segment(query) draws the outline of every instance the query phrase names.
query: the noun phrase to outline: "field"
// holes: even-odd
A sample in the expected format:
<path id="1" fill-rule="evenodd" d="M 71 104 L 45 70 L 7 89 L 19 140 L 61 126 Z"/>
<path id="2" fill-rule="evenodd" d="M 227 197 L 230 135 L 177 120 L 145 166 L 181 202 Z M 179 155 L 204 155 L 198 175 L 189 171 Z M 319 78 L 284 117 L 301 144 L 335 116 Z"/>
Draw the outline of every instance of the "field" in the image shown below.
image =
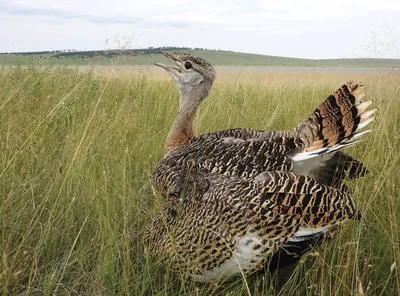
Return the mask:
<path id="1" fill-rule="evenodd" d="M 224 73 L 219 75 L 210 97 L 201 106 L 196 121 L 196 133 L 236 127 L 249 127 L 259 129 L 289 129 L 307 117 L 320 102 L 347 80 L 362 80 L 368 87 L 368 96 L 379 110 L 378 118 L 372 125 L 374 132 L 366 136 L 363 142 L 347 151 L 364 162 L 372 173 L 364 178 L 350 183 L 356 203 L 363 214 L 363 220 L 349 223 L 338 231 L 333 239 L 304 257 L 296 267 L 276 274 L 254 275 L 215 285 L 196 284 L 180 275 L 175 275 L 153 259 L 143 255 L 143 233 L 160 207 L 161 197 L 155 192 L 152 181 L 152 169 L 163 156 L 163 142 L 177 111 L 179 94 L 164 72 L 83 71 L 69 68 L 40 69 L 35 66 L 4 68 L 0 70 L 0 258 L 0 290 L 3 295 L 280 295 L 400 295 L 400 188 L 397 183 L 400 178 L 400 77 L 393 74 L 360 75 L 354 74 L 308 74 Z"/>
<path id="2" fill-rule="evenodd" d="M 319 60 L 311 59 L 292 58 L 255 54 L 226 51 L 206 50 L 191 50 L 183 49 L 181 50 L 173 50 L 171 51 L 187 52 L 202 57 L 210 62 L 214 65 L 229 66 L 238 66 L 283 67 L 346 67 L 373 68 L 378 67 L 387 68 L 400 67 L 400 59 L 357 58 L 351 59 L 323 59 Z M 103 66 L 119 65 L 117 66 L 136 66 L 151 65 L 155 62 L 165 62 L 167 59 L 160 54 L 141 54 L 133 56 L 123 51 L 120 54 L 109 58 L 103 55 L 90 57 L 82 51 L 82 56 L 63 56 L 56 57 L 52 54 L 48 53 L 23 55 L 24 54 L 4 54 L 0 53 L 0 65 L 13 65 L 17 64 L 22 65 L 42 64 L 43 65 L 57 65 L 94 66 L 98 65 Z"/>

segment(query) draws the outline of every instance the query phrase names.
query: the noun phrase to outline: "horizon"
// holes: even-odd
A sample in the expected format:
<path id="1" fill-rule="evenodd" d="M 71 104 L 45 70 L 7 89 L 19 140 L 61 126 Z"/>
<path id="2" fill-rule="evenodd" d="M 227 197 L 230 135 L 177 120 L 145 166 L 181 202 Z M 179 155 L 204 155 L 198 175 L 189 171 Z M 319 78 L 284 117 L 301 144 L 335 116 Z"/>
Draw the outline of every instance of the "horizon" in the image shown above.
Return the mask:
<path id="1" fill-rule="evenodd" d="M 242 54 L 249 55 L 257 55 L 273 57 L 280 58 L 299 59 L 316 60 L 345 60 L 368 59 L 379 59 L 386 60 L 399 59 L 399 57 L 395 58 L 385 57 L 380 58 L 380 57 L 375 58 L 373 57 L 363 57 L 341 58 L 329 58 L 325 59 L 313 58 L 306 58 L 283 56 L 278 56 L 267 54 L 261 54 L 249 52 L 242 52 L 230 50 L 222 49 L 200 48 L 194 48 L 174 46 L 162 46 L 158 47 L 136 48 L 129 48 L 121 49 L 117 48 L 113 49 L 86 49 L 88 50 L 70 49 L 68 48 L 66 49 L 46 50 L 36 51 L 8 52 L 0 52 L 0 55 L 5 54 L 15 55 L 32 54 L 44 54 L 53 53 L 76 52 L 80 52 L 84 53 L 87 52 L 118 51 L 122 51 L 120 52 L 136 50 L 138 51 L 142 50 L 159 49 L 170 50 L 168 49 L 187 50 L 214 51 L 219 52 L 226 52 Z"/>
<path id="2" fill-rule="evenodd" d="M 55 2 L 48 0 L 39 0 L 34 3 L 24 0 L 8 1 L 0 0 L 0 25 L 8 30 L 0 31 L 0 52 L 18 52 L 53 51 L 62 48 L 74 48 L 83 51 L 98 48 L 109 50 L 124 47 L 140 48 L 159 47 L 163 44 L 178 44 L 182 47 L 223 49 L 229 51 L 275 56 L 314 59 L 375 58 L 399 58 L 398 36 L 400 36 L 400 4 L 393 0 L 367 1 L 356 0 L 352 1 L 339 0 L 335 2 L 306 0 L 301 2 L 290 0 L 276 2 L 268 0 L 234 1 L 224 1 L 218 2 L 206 0 L 201 5 L 192 0 L 172 0 L 167 2 L 156 0 L 143 2 L 137 1 L 117 0 L 112 2 L 104 0 L 68 1 L 62 0 Z"/>

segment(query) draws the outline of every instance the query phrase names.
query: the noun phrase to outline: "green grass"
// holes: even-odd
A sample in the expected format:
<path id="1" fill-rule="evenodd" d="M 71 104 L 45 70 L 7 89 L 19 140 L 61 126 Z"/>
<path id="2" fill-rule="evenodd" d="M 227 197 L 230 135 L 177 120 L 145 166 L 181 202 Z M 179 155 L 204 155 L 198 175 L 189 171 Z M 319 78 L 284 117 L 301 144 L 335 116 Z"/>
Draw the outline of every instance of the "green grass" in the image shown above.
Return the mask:
<path id="1" fill-rule="evenodd" d="M 225 51 L 205 50 L 184 50 L 183 51 L 196 55 L 205 59 L 214 65 L 237 66 L 302 67 L 358 67 L 362 68 L 369 67 L 373 68 L 378 67 L 391 68 L 400 66 L 400 59 L 376 59 L 370 58 L 342 59 L 324 59 L 318 60 L 310 59 L 292 58 L 264 55 Z M 112 58 L 107 58 L 103 56 L 88 58 L 90 57 L 80 58 L 62 57 L 58 58 L 54 57 L 50 54 L 38 54 L 25 56 L 18 54 L 0 54 L 0 65 L 27 65 L 31 64 L 54 65 L 66 65 L 91 66 L 95 65 L 108 66 L 116 64 L 120 66 L 134 66 L 153 65 L 154 62 L 165 62 L 167 59 L 160 54 L 150 54 L 134 56 L 128 55 L 123 55 Z"/>
<path id="2" fill-rule="evenodd" d="M 377 120 L 373 125 L 375 132 L 365 137 L 365 141 L 348 152 L 362 160 L 372 172 L 366 178 L 348 183 L 354 191 L 354 198 L 364 217 L 362 221 L 349 223 L 336 234 L 335 238 L 306 256 L 293 271 L 278 275 L 250 276 L 245 280 L 238 278 L 232 282 L 220 283 L 218 287 L 194 283 L 180 275 L 174 274 L 153 259 L 144 257 L 142 238 L 144 231 L 160 207 L 161 197 L 153 192 L 152 169 L 163 155 L 163 142 L 177 110 L 178 94 L 171 82 L 165 78 L 117 73 L 103 76 L 66 68 L 39 69 L 32 66 L 0 69 L 0 289 L 3 295 L 225 295 L 246 295 L 248 286 L 252 295 L 363 295 L 393 295 L 400 294 L 399 251 L 400 217 L 399 167 L 400 129 L 400 77 L 379 75 L 359 77 L 369 88 L 369 96 L 380 109 Z M 219 76 L 210 97 L 202 105 L 196 120 L 196 133 L 236 127 L 275 129 L 291 128 L 308 116 L 318 103 L 350 77 L 343 75 L 320 75 L 248 74 L 229 73 Z"/>

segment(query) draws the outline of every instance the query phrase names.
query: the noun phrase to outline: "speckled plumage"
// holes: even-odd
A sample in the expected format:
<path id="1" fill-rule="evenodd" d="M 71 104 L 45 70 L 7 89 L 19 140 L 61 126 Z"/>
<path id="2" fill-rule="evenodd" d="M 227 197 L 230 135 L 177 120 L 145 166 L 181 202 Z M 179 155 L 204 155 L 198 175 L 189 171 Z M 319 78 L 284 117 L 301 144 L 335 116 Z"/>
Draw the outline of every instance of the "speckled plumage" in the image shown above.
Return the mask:
<path id="1" fill-rule="evenodd" d="M 189 175 L 186 180 L 185 193 L 165 201 L 163 210 L 157 216 L 148 239 L 156 243 L 151 244 L 150 250 L 173 264 L 174 268 L 195 275 L 197 280 L 206 281 L 213 280 L 212 270 L 222 265 L 232 257 L 238 243 L 246 235 L 257 232 L 259 243 L 253 244 L 251 240 L 247 242 L 251 248 L 250 252 L 255 254 L 250 260 L 251 264 L 244 272 L 250 272 L 265 261 L 267 255 L 278 251 L 279 246 L 290 240 L 301 228 L 332 227 L 353 218 L 356 211 L 350 196 L 337 189 L 321 184 L 306 176 L 301 176 L 290 172 L 274 171 L 262 173 L 254 180 L 245 180 L 237 177 L 199 173 Z"/>
<path id="2" fill-rule="evenodd" d="M 205 134 L 182 141 L 173 146 L 168 146 L 166 155 L 157 165 L 154 172 L 155 183 L 165 197 L 162 211 L 157 216 L 146 236 L 150 251 L 171 263 L 172 268 L 192 275 L 197 281 L 208 281 L 236 273 L 253 271 L 271 256 L 285 252 L 289 256 L 300 256 L 308 247 L 302 246 L 298 253 L 292 255 L 288 250 L 293 250 L 309 239 L 313 242 L 315 233 L 319 241 L 321 235 L 333 228 L 357 216 L 353 202 L 342 181 L 345 177 L 354 178 L 362 176 L 367 172 L 361 163 L 336 150 L 354 144 L 354 139 L 361 135 L 360 128 L 372 121 L 371 115 L 374 111 L 365 112 L 370 102 L 361 103 L 362 92 L 361 85 L 348 82 L 321 104 L 308 119 L 289 131 L 259 131 L 247 129 L 233 129 Z M 170 134 L 178 135 L 183 128 L 189 128 L 178 115 Z M 195 63 L 190 55 L 174 56 L 182 62 L 188 59 Z M 180 108 L 180 115 L 185 114 L 185 108 Z M 193 98 L 197 105 L 202 102 Z M 190 95 L 185 100 L 191 100 Z M 188 106 L 194 106 L 184 102 Z"/>

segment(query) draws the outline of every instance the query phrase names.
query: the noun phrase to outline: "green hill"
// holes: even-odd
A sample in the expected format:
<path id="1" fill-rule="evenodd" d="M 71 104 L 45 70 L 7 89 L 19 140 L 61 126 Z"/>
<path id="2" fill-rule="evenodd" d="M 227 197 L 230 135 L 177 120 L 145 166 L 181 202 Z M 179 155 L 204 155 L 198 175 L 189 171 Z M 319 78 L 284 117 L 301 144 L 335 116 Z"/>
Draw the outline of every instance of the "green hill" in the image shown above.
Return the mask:
<path id="1" fill-rule="evenodd" d="M 136 66 L 151 65 L 155 62 L 166 62 L 166 59 L 158 51 L 187 52 L 204 58 L 214 65 L 235 66 L 286 67 L 353 67 L 368 68 L 380 67 L 387 68 L 400 66 L 400 59 L 376 59 L 368 58 L 346 59 L 308 59 L 292 58 L 273 56 L 226 51 L 199 49 L 182 48 L 172 47 L 157 48 L 120 50 L 67 51 L 53 51 L 14 53 L 0 53 L 0 65 L 25 65 L 32 64 L 55 65 L 74 65 L 81 66 L 94 65 L 109 66 L 113 65 L 124 66 Z"/>

